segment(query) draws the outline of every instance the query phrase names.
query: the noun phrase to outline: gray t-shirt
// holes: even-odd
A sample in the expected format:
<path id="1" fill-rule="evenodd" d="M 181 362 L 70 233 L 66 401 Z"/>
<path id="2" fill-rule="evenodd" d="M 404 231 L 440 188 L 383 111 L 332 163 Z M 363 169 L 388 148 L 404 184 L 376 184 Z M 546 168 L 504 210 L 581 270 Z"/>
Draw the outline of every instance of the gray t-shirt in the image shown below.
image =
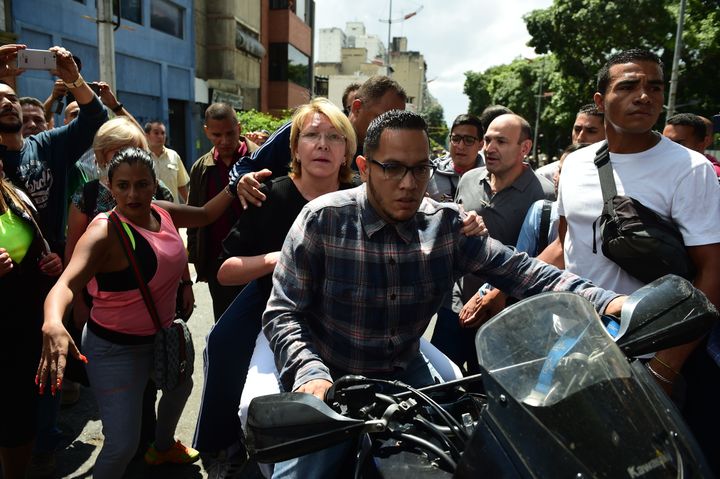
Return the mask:
<path id="1" fill-rule="evenodd" d="M 462 205 L 466 211 L 477 211 L 482 217 L 491 237 L 509 246 L 515 246 L 525 216 L 531 205 L 539 199 L 555 200 L 555 191 L 553 183 L 536 173 L 527 165 L 523 172 L 512 185 L 494 194 L 490 185 L 490 174 L 485 167 L 476 168 L 463 175 L 458 185 L 456 202 Z M 472 275 L 467 275 L 455 284 L 452 296 L 452 310 L 458 313 L 466 301 L 475 294 L 484 281 Z"/>

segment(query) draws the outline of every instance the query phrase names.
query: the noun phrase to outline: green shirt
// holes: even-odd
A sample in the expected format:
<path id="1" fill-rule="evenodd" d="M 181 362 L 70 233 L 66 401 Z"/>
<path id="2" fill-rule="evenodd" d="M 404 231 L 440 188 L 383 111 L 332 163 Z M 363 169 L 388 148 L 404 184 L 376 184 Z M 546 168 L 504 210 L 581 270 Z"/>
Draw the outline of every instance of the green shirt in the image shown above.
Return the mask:
<path id="1" fill-rule="evenodd" d="M 0 216 L 0 247 L 5 248 L 13 261 L 18 264 L 22 262 L 34 238 L 34 232 L 32 227 L 15 214 L 8 208 L 6 212 Z"/>

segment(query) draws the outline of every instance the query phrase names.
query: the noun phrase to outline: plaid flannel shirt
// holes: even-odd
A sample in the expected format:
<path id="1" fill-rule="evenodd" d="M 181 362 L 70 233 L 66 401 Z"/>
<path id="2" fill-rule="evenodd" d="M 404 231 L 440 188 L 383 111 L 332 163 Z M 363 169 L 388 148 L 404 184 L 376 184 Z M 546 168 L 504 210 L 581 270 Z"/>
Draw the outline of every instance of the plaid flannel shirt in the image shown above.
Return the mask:
<path id="1" fill-rule="evenodd" d="M 419 350 L 419 340 L 455 280 L 473 271 L 511 295 L 522 298 L 544 291 L 575 291 L 590 300 L 600 312 L 617 294 L 595 287 L 590 282 L 531 258 L 487 237 L 465 237 L 460 231 L 462 223 L 456 204 L 424 199 L 414 217 L 397 225 L 385 222 L 368 203 L 366 187 L 362 186 L 325 195 L 305 206 L 289 231 L 273 276 L 273 290 L 263 317 L 263 330 L 271 345 L 284 389 L 293 390 L 313 379 L 331 379 L 329 367 L 350 373 L 369 375 L 403 369 Z"/>

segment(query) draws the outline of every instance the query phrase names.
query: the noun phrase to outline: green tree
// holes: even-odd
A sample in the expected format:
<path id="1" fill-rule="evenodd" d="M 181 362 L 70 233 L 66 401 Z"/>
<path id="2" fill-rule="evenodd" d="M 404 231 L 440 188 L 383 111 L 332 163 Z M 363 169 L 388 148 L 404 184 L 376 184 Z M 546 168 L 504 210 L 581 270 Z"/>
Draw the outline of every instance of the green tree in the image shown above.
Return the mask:
<path id="1" fill-rule="evenodd" d="M 440 104 L 430 93 L 426 88 L 425 91 L 425 96 L 426 100 L 423 108 L 419 113 L 424 118 L 428 125 L 429 135 L 432 144 L 433 140 L 439 146 L 444 146 L 446 143 L 449 130 L 444 119 L 444 110 Z"/>
<path id="2" fill-rule="evenodd" d="M 532 37 L 529 43 L 546 60 L 543 70 L 543 91 L 552 93 L 549 98 L 544 97 L 539 131 L 545 134 L 541 146 L 549 154 L 569 143 L 570 130 L 579 106 L 590 103 L 596 88 L 596 73 L 613 52 L 633 48 L 647 48 L 659 54 L 665 64 L 666 81 L 670 77 L 679 4 L 678 0 L 643 0 L 623 1 L 601 0 L 555 0 L 550 7 L 530 12 L 523 18 Z M 676 104 L 678 111 L 690 111 L 706 116 L 716 113 L 720 100 L 720 91 L 716 82 L 720 75 L 720 7 L 715 0 L 688 0 L 685 19 L 684 41 L 679 72 L 679 84 Z M 470 112 L 479 114 L 486 105 L 497 103 L 505 105 L 534 123 L 540 60 L 515 59 L 511 64 L 492 67 L 483 72 L 466 72 L 465 93 L 470 97 Z"/>
<path id="3" fill-rule="evenodd" d="M 237 113 L 237 118 L 241 125 L 243 130 L 248 132 L 253 131 L 265 130 L 271 133 L 271 134 L 290 119 L 291 115 L 291 111 L 285 111 L 282 116 L 277 116 L 277 117 L 267 113 L 259 112 L 253 109 L 253 110 L 244 111 Z"/>
<path id="4" fill-rule="evenodd" d="M 542 93 L 540 100 L 541 111 L 539 129 L 541 136 L 538 141 L 540 148 L 544 151 L 553 153 L 569 140 L 570 127 L 562 129 L 567 120 L 562 109 L 554 107 L 557 100 L 557 91 L 565 88 L 561 76 L 557 74 L 557 65 L 553 55 L 544 55 L 533 59 L 517 58 L 509 64 L 490 67 L 484 72 L 467 72 L 464 91 L 470 99 L 469 112 L 478 116 L 486 106 L 493 104 L 504 105 L 528 120 L 534 128 L 537 114 L 538 94 Z M 540 83 L 542 77 L 542 92 L 540 92 Z"/>
<path id="5" fill-rule="evenodd" d="M 679 0 L 644 0 L 622 1 L 592 0 L 554 0 L 553 5 L 545 9 L 533 11 L 524 17 L 527 28 L 532 37 L 529 43 L 540 54 L 552 52 L 556 58 L 559 72 L 577 85 L 576 94 L 569 90 L 563 92 L 569 95 L 561 104 L 566 108 L 577 107 L 589 101 L 595 91 L 596 73 L 611 53 L 632 48 L 646 48 L 659 54 L 665 64 L 665 77 L 669 80 L 674 49 Z M 677 103 L 679 111 L 691 111 L 705 115 L 712 114 L 720 102 L 720 91 L 717 87 L 717 79 L 720 75 L 720 7 L 715 0 L 688 0 L 685 15 L 684 46 L 681 57 Z"/>

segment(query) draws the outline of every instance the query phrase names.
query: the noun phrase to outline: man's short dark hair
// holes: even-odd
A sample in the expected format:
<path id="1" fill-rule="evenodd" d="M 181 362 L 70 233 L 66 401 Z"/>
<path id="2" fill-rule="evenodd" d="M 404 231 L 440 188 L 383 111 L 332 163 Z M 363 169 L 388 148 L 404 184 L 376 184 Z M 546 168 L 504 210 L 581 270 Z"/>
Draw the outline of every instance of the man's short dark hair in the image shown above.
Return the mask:
<path id="1" fill-rule="evenodd" d="M 533 138 L 532 128 L 527 120 L 521 116 L 516 114 L 512 114 L 519 120 L 520 126 L 520 130 L 519 143 L 528 140 L 532 140 Z"/>
<path id="2" fill-rule="evenodd" d="M 645 61 L 655 63 L 663 70 L 663 63 L 658 55 L 648 50 L 642 49 L 632 49 L 616 53 L 610 56 L 598 73 L 597 78 L 597 92 L 604 94 L 610 82 L 610 77 L 609 70 L 613 65 Z"/>
<path id="3" fill-rule="evenodd" d="M 235 111 L 233 107 L 226 103 L 219 102 L 211 104 L 206 110 L 205 113 L 205 125 L 210 119 L 220 121 L 234 119 L 237 123 L 237 116 Z"/>
<path id="4" fill-rule="evenodd" d="M 582 114 L 590 116 L 594 116 L 598 117 L 602 119 L 604 118 L 604 113 L 600 111 L 594 103 L 590 103 L 582 106 L 579 110 L 576 116 Z"/>
<path id="5" fill-rule="evenodd" d="M 161 120 L 157 119 L 153 119 L 145 123 L 143 127 L 145 134 L 149 134 L 152 129 L 153 125 L 160 124 L 164 126 L 164 124 Z"/>
<path id="6" fill-rule="evenodd" d="M 380 138 L 383 132 L 388 129 L 395 130 L 415 130 L 425 132 L 426 136 L 428 135 L 428 129 L 427 124 L 423 118 L 419 115 L 410 111 L 402 110 L 391 110 L 380 115 L 371 122 L 367 130 L 364 143 L 364 153 L 367 158 L 371 158 L 380 145 Z"/>
<path id="7" fill-rule="evenodd" d="M 44 112 L 44 105 L 39 99 L 32 97 L 22 97 L 18 100 L 21 106 L 30 105 L 38 107 Z"/>
<path id="8" fill-rule="evenodd" d="M 693 136 L 697 141 L 702 141 L 705 139 L 707 131 L 706 124 L 700 116 L 692 113 L 678 113 L 667 119 L 667 124 L 675 126 L 687 126 L 692 128 Z"/>
<path id="9" fill-rule="evenodd" d="M 487 131 L 489 124 L 496 118 L 501 115 L 506 114 L 512 114 L 513 112 L 508 108 L 502 105 L 490 105 L 484 109 L 479 118 L 483 129 L 483 131 Z"/>
<path id="10" fill-rule="evenodd" d="M 395 92 L 407 104 L 407 94 L 401 85 L 387 76 L 377 75 L 371 77 L 364 82 L 357 91 L 356 98 L 361 100 L 367 104 L 371 104 L 381 99 L 388 92 Z"/>
<path id="11" fill-rule="evenodd" d="M 361 84 L 359 83 L 354 82 L 354 83 L 349 84 L 345 89 L 342 95 L 341 101 L 342 103 L 342 108 L 346 108 L 347 106 L 347 100 L 350 94 L 356 91 L 361 88 Z"/>
<path id="12" fill-rule="evenodd" d="M 474 115 L 468 114 L 459 114 L 455 119 L 452 125 L 451 129 L 451 133 L 458 126 L 465 125 L 474 126 L 476 129 L 478 138 L 482 139 L 484 135 L 484 130 L 483 125 L 480 119 Z"/>

